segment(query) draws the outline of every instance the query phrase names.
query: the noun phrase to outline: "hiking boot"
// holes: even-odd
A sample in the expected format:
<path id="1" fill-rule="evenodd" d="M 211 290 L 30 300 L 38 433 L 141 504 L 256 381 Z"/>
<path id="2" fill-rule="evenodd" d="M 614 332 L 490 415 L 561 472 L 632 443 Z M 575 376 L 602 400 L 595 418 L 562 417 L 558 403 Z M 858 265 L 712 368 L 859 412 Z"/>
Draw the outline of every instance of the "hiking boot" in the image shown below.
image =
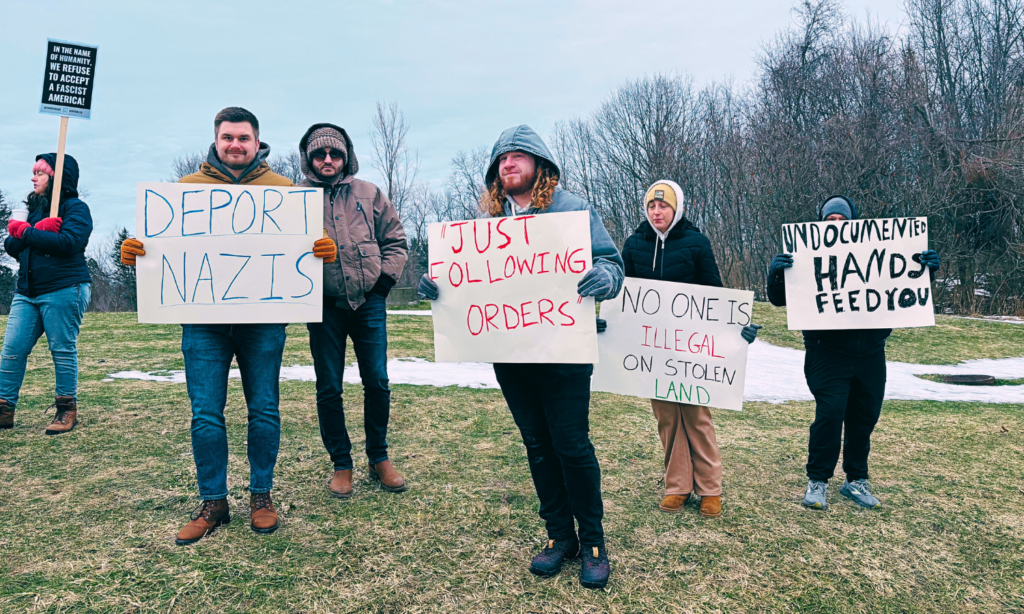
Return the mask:
<path id="1" fill-rule="evenodd" d="M 177 534 L 175 541 L 176 545 L 188 545 L 198 541 L 219 526 L 230 523 L 230 517 L 227 499 L 204 500 L 192 515 L 191 520 Z"/>
<path id="2" fill-rule="evenodd" d="M 250 528 L 257 533 L 269 534 L 274 532 L 278 527 L 278 515 L 273 505 L 270 492 L 264 493 L 253 493 L 250 498 L 251 516 Z"/>
<path id="3" fill-rule="evenodd" d="M 15 407 L 7 401 L 0 399 L 0 429 L 9 429 L 14 427 Z"/>
<path id="4" fill-rule="evenodd" d="M 827 482 L 813 480 L 809 480 L 807 488 L 802 503 L 806 507 L 818 510 L 825 510 L 829 507 L 826 500 L 827 492 Z"/>
<path id="5" fill-rule="evenodd" d="M 352 479 L 353 471 L 350 469 L 346 470 L 336 470 L 328 484 L 329 492 L 332 497 L 344 500 L 351 498 L 353 491 Z"/>
<path id="6" fill-rule="evenodd" d="M 396 493 L 400 493 L 406 491 L 407 487 L 404 479 L 391 464 L 390 460 L 386 460 L 380 463 L 368 465 L 368 471 L 371 478 L 379 481 L 383 489 L 389 492 Z"/>
<path id="7" fill-rule="evenodd" d="M 662 511 L 671 513 L 678 512 L 684 507 L 688 500 L 689 494 L 684 495 L 666 495 L 659 504 L 659 509 Z"/>
<path id="8" fill-rule="evenodd" d="M 717 518 L 721 516 L 722 510 L 721 496 L 705 496 L 701 498 L 700 511 L 700 515 L 706 518 Z"/>
<path id="9" fill-rule="evenodd" d="M 860 506 L 871 509 L 878 507 L 881 505 L 878 499 L 873 496 L 869 482 L 865 479 L 859 479 L 852 482 L 845 481 L 840 490 L 840 494 L 852 500 Z"/>
<path id="10" fill-rule="evenodd" d="M 580 546 L 578 538 L 574 535 L 561 539 L 549 539 L 543 550 L 533 558 L 529 570 L 535 575 L 546 578 L 556 575 L 561 569 L 565 561 L 577 558 L 580 552 Z"/>
<path id="11" fill-rule="evenodd" d="M 56 407 L 56 415 L 45 431 L 45 435 L 59 435 L 71 431 L 77 423 L 77 403 L 75 397 L 63 396 L 59 396 L 55 398 L 55 403 L 52 407 Z"/>
<path id="12" fill-rule="evenodd" d="M 583 546 L 582 551 L 583 558 L 580 576 L 580 583 L 583 587 L 593 589 L 603 589 L 606 585 L 608 581 L 610 573 L 610 563 L 606 553 L 605 546 L 602 544 L 597 546 Z"/>

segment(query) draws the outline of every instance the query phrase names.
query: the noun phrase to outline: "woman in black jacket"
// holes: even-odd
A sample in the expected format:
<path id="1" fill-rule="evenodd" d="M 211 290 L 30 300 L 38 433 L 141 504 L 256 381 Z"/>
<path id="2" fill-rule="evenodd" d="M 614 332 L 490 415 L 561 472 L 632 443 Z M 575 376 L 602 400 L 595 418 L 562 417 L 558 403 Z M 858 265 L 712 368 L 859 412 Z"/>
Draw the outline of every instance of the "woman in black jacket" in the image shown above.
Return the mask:
<path id="1" fill-rule="evenodd" d="M 662 180 L 651 186 L 646 193 L 644 203 L 647 218 L 625 242 L 622 251 L 625 275 L 631 277 L 719 287 L 723 286 L 709 240 L 680 211 L 684 198 L 681 188 L 672 181 Z M 722 475 L 721 458 L 709 407 L 651 399 L 652 409 L 657 421 L 664 452 L 666 490 L 659 508 L 667 513 L 682 510 L 692 491 L 701 497 L 700 514 L 706 517 L 721 516 Z M 752 343 L 760 326 L 746 326 L 741 334 Z"/>
<path id="2" fill-rule="evenodd" d="M 27 221 L 12 213 L 4 246 L 7 253 L 19 262 L 17 289 L 10 309 L 0 362 L 0 428 L 13 428 L 15 409 L 26 370 L 27 357 L 42 334 L 46 334 L 55 369 L 56 388 L 55 397 L 56 416 L 44 432 L 50 436 L 71 431 L 77 422 L 77 381 L 78 371 L 77 340 L 81 322 L 91 296 L 91 279 L 85 257 L 85 251 L 93 226 L 89 207 L 78 198 L 78 164 L 72 156 L 65 156 L 57 217 L 49 217 L 56 153 L 37 155 L 32 178 L 34 189 L 26 199 Z"/>

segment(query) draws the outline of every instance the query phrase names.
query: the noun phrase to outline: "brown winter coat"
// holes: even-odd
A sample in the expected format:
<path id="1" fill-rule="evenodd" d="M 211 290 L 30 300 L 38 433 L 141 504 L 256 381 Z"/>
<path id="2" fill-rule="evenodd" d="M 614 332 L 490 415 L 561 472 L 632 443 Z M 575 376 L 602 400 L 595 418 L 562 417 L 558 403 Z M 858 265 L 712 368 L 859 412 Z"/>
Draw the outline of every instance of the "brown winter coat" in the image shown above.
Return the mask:
<path id="1" fill-rule="evenodd" d="M 406 235 L 395 208 L 386 196 L 374 184 L 354 178 L 359 168 L 351 139 L 343 129 L 332 124 L 321 123 L 311 126 L 299 142 L 302 169 L 308 177 L 299 186 L 322 188 L 324 193 L 324 227 L 328 235 L 338 245 L 338 259 L 333 263 L 324 263 L 324 293 L 338 298 L 337 306 L 354 310 L 365 302 L 365 294 L 377 286 L 375 291 L 385 295 L 401 276 L 408 256 L 408 249 Z M 311 163 L 307 159 L 306 147 L 310 134 L 315 130 L 329 125 L 339 131 L 345 138 L 347 150 L 346 164 L 341 179 L 332 184 L 326 183 L 313 171 Z"/>
<path id="2" fill-rule="evenodd" d="M 211 145 L 208 155 L 207 161 L 202 163 L 199 171 L 181 178 L 178 183 L 261 185 L 294 186 L 293 182 L 286 178 L 271 171 L 266 159 L 269 155 L 270 147 L 265 143 L 260 143 L 259 149 L 253 162 L 243 175 L 237 180 L 230 174 L 217 157 L 215 147 Z"/>

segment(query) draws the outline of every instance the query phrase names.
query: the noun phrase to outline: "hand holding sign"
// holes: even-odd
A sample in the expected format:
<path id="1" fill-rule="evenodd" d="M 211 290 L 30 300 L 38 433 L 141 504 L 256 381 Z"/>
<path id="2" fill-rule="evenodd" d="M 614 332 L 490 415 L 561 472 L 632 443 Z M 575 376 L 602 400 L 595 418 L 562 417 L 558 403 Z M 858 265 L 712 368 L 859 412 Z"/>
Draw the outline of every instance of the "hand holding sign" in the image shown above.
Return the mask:
<path id="1" fill-rule="evenodd" d="M 429 228 L 429 270 L 419 285 L 420 295 L 434 300 L 435 360 L 442 361 L 572 363 L 596 363 L 597 353 L 593 298 L 583 298 L 577 293 L 579 283 L 592 269 L 589 212 L 568 212 L 431 224 Z M 602 276 L 591 275 L 585 291 L 601 292 Z"/>
<path id="2" fill-rule="evenodd" d="M 593 390 L 668 401 L 738 410 L 742 409 L 746 362 L 749 341 L 743 327 L 750 328 L 756 336 L 756 328 L 750 327 L 753 292 L 689 284 L 626 278 L 619 299 L 602 303 L 601 316 L 608 321 L 607 330 L 600 339 L 600 362 L 594 367 Z"/>
<path id="3" fill-rule="evenodd" d="M 928 247 L 927 218 L 894 218 L 833 221 L 783 225 L 783 245 L 786 252 L 792 253 L 793 265 L 785 274 L 788 321 L 790 330 L 870 329 L 930 326 L 935 324 L 928 264 L 920 256 Z M 772 263 L 774 271 L 785 267 L 779 255 Z"/>

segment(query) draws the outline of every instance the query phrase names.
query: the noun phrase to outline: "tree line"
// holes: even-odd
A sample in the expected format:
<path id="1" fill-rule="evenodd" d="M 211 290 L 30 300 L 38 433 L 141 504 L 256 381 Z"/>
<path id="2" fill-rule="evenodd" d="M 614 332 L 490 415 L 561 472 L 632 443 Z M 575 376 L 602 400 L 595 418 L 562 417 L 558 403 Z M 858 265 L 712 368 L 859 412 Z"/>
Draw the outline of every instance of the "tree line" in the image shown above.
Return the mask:
<path id="1" fill-rule="evenodd" d="M 781 224 L 814 220 L 817 206 L 826 195 L 845 194 L 856 203 L 863 217 L 928 216 L 931 244 L 944 259 L 935 286 L 935 305 L 954 313 L 1021 314 L 1024 308 L 1024 0 L 906 0 L 906 20 L 898 33 L 877 23 L 848 17 L 840 0 L 800 0 L 794 7 L 795 22 L 761 47 L 753 79 L 746 83 L 716 82 L 698 85 L 685 74 L 657 74 L 634 78 L 615 89 L 590 115 L 558 121 L 547 139 L 562 167 L 562 186 L 594 203 L 618 246 L 644 219 L 640 201 L 646 188 L 657 179 L 672 179 L 682 186 L 687 199 L 681 211 L 710 238 L 726 286 L 753 290 L 763 299 L 767 261 L 781 249 Z M 381 188 L 398 209 L 410 239 L 410 260 L 399 286 L 413 286 L 426 267 L 428 223 L 476 218 L 489 150 L 485 145 L 455 154 L 443 185 L 432 186 L 418 175 L 418 159 L 408 142 L 409 125 L 396 102 L 380 101 L 371 120 L 370 162 L 383 178 Z M 95 282 L 93 309 L 135 309 L 134 269 L 121 266 L 116 248 L 126 229 L 92 246 L 89 260 Z M 268 160 L 273 170 L 297 182 L 304 179 L 297 150 Z M 205 151 L 175 159 L 168 181 L 196 171 L 205 159 Z M 0 302 L 9 306 L 10 275 L 0 270 Z M 10 207 L 0 196 L 0 221 L 5 229 Z"/>

